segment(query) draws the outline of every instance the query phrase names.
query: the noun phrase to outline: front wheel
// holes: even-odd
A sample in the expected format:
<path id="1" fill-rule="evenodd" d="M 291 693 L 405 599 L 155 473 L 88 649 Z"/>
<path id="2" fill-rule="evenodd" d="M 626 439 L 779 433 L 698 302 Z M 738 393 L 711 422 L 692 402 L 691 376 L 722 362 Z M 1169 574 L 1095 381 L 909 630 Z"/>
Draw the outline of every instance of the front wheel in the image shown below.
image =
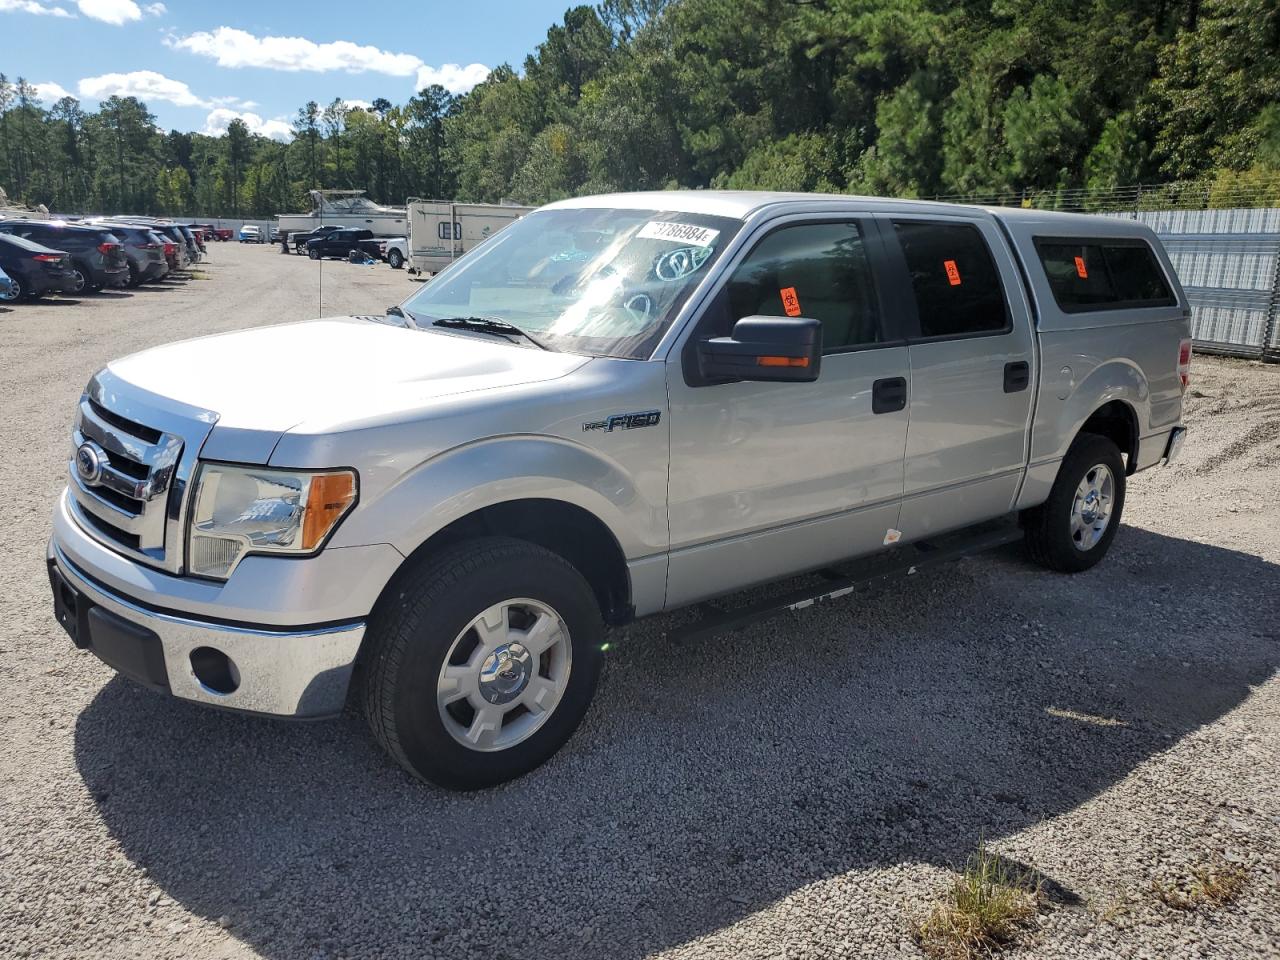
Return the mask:
<path id="1" fill-rule="evenodd" d="M 387 261 L 392 269 L 401 269 L 404 262 L 404 258 L 400 251 L 393 249 L 387 255 Z"/>
<path id="2" fill-rule="evenodd" d="M 394 584 L 371 619 L 367 650 L 360 664 L 365 715 L 377 740 L 391 756 L 413 775 L 450 789 L 479 789 L 517 778 L 548 760 L 571 737 L 586 711 L 598 680 L 603 623 L 594 594 L 581 574 L 557 554 L 525 541 L 495 537 L 461 543 L 415 565 Z"/>
<path id="3" fill-rule="evenodd" d="M 321 255 L 319 250 L 315 248 L 310 248 L 308 251 L 308 255 L 311 260 L 321 260 Z"/>
<path id="4" fill-rule="evenodd" d="M 1035 562 L 1050 569 L 1062 572 L 1079 572 L 1094 566 L 1105 556 L 1118 530 L 1123 509 L 1126 487 L 1125 467 L 1119 450 L 1111 440 L 1095 434 L 1081 434 L 1070 447 L 1046 502 L 1024 514 L 1023 520 L 1028 551 Z"/>

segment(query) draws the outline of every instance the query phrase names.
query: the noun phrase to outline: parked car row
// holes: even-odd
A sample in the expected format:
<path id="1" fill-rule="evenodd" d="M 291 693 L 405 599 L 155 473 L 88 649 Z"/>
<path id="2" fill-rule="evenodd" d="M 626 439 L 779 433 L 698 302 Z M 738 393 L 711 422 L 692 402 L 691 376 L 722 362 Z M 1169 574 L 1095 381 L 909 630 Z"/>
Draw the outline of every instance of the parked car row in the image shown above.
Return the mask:
<path id="1" fill-rule="evenodd" d="M 135 287 L 142 283 L 157 281 L 174 272 L 186 269 L 206 256 L 205 233 L 171 221 L 140 217 L 99 217 L 72 221 L 26 218 L 0 219 L 0 269 L 8 281 L 0 285 L 0 300 L 11 302 L 56 293 L 76 295 L 108 288 Z"/>

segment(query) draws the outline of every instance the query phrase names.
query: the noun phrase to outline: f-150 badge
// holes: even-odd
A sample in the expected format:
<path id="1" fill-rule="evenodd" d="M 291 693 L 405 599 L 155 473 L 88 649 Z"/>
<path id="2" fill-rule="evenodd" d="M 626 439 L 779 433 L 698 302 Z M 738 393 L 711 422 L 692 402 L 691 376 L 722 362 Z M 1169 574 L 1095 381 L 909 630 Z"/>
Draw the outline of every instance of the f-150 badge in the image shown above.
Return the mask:
<path id="1" fill-rule="evenodd" d="M 655 410 L 646 412 L 621 414 L 611 416 L 603 420 L 583 422 L 583 431 L 597 431 L 612 432 L 616 430 L 627 430 L 657 425 L 660 421 L 661 413 Z"/>

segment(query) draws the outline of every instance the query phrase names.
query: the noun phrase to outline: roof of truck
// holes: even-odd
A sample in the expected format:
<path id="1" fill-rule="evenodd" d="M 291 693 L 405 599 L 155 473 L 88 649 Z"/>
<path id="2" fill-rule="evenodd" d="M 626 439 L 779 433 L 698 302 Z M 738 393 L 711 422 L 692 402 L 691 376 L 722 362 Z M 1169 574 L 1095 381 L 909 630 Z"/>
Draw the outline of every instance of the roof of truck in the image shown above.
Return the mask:
<path id="1" fill-rule="evenodd" d="M 996 218 L 1012 222 L 1068 225 L 1083 222 L 1097 223 L 1097 218 L 1087 215 L 1008 207 L 986 207 L 933 201 L 840 194 L 760 191 L 679 190 L 606 194 L 569 199 L 549 204 L 549 209 L 584 208 L 644 209 L 723 216 L 744 219 L 761 208 L 779 205 L 811 205 L 815 203 L 872 212 L 905 212 L 938 213 L 957 208 L 986 213 Z"/>

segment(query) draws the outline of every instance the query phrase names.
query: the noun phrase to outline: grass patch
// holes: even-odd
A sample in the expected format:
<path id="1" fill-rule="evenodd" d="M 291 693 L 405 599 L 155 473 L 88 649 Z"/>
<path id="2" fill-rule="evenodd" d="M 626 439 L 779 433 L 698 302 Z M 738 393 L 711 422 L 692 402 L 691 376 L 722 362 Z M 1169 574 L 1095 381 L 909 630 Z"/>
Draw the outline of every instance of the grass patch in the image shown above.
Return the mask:
<path id="1" fill-rule="evenodd" d="M 945 897 L 916 928 L 916 939 L 925 953 L 938 960 L 975 960 L 1017 943 L 1033 924 L 1041 901 L 1040 881 L 1030 872 L 1014 868 L 980 843 Z"/>
<path id="2" fill-rule="evenodd" d="M 1241 867 L 1216 861 L 1195 867 L 1189 877 L 1170 882 L 1158 880 L 1153 883 L 1153 893 L 1156 899 L 1171 909 L 1188 912 L 1204 908 L 1220 907 L 1228 905 L 1235 901 L 1246 886 L 1248 873 Z"/>

